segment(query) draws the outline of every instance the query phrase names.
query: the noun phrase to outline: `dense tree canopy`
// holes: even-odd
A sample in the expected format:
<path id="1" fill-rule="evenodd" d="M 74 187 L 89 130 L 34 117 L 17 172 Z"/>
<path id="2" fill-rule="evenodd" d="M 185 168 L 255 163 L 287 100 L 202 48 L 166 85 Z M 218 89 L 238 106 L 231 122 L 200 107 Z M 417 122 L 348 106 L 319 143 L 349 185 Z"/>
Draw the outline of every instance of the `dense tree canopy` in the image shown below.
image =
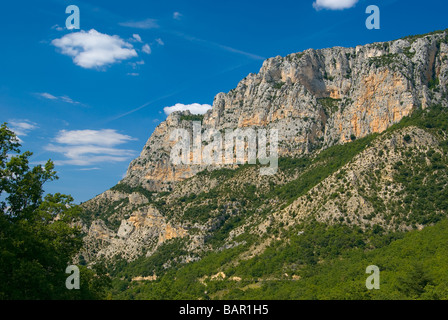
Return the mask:
<path id="1" fill-rule="evenodd" d="M 81 231 L 77 224 L 80 208 L 73 204 L 73 197 L 57 193 L 44 195 L 43 185 L 47 182 L 57 179 L 53 164 L 50 160 L 44 165 L 30 167 L 29 159 L 33 153 L 26 151 L 21 154 L 19 140 L 12 131 L 4 123 L 0 129 L 0 205 L 1 209 L 0 220 L 0 299 L 68 299 L 101 298 L 108 279 L 103 275 L 99 276 L 92 270 L 85 268 L 81 268 L 81 290 L 68 290 L 65 285 L 65 281 L 68 276 L 64 271 L 82 245 Z"/>

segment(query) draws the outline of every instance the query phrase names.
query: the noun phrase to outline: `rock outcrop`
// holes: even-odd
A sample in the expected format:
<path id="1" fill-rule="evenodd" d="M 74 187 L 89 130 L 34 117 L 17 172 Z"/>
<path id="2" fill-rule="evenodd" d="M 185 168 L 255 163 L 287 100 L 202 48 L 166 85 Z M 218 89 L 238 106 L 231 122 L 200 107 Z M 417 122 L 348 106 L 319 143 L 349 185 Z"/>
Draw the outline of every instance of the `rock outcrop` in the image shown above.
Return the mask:
<path id="1" fill-rule="evenodd" d="M 315 149 L 349 141 L 376 132 L 381 132 L 411 113 L 415 108 L 425 108 L 432 103 L 440 101 L 447 94 L 448 72 L 447 57 L 448 53 L 447 34 L 443 33 L 349 48 L 338 47 L 319 50 L 310 49 L 300 53 L 267 59 L 263 64 L 258 74 L 250 74 L 228 93 L 217 93 L 212 108 L 203 116 L 202 129 L 213 128 L 219 130 L 253 127 L 275 128 L 279 130 L 279 156 L 295 156 L 310 152 Z M 188 111 L 184 113 L 175 112 L 159 125 L 146 143 L 140 156 L 131 163 L 122 182 L 134 186 L 140 185 L 151 191 L 169 191 L 174 184 L 192 176 L 205 168 L 197 165 L 175 166 L 170 162 L 169 155 L 174 142 L 169 141 L 171 131 L 180 128 L 191 128 L 191 120 L 185 120 L 190 115 Z M 431 84 L 439 82 L 441 90 L 437 92 L 430 91 Z"/>
<path id="2" fill-rule="evenodd" d="M 84 257 L 91 259 L 103 257 L 109 259 L 117 255 L 127 260 L 132 260 L 144 254 L 149 255 L 161 244 L 170 239 L 186 236 L 186 231 L 180 227 L 170 225 L 155 207 L 149 206 L 134 210 L 128 219 L 123 219 L 117 231 L 116 232 L 107 227 L 102 220 L 96 220 L 91 224 L 84 242 L 88 244 L 84 249 Z"/>
<path id="3" fill-rule="evenodd" d="M 444 32 L 349 48 L 338 47 L 319 50 L 311 49 L 284 57 L 270 58 L 264 62 L 258 74 L 250 74 L 229 92 L 216 94 L 211 110 L 201 117 L 203 130 L 211 128 L 223 132 L 227 129 L 246 128 L 277 129 L 279 134 L 279 156 L 294 157 L 318 152 L 333 145 L 346 143 L 373 133 L 381 133 L 416 110 L 436 104 L 446 105 L 448 89 L 448 34 Z M 197 175 L 205 169 L 216 169 L 222 166 L 188 165 L 174 165 L 169 156 L 175 142 L 170 140 L 173 129 L 186 129 L 191 132 L 193 119 L 199 119 L 188 112 L 173 112 L 155 130 L 145 145 L 139 157 L 131 162 L 126 175 L 118 185 L 84 204 L 89 218 L 83 227 L 86 234 L 83 256 L 88 260 L 118 256 L 130 261 L 142 255 L 150 255 L 168 239 L 188 237 L 187 249 L 191 252 L 203 247 L 208 233 L 218 229 L 229 217 L 245 210 L 239 202 L 220 198 L 219 205 L 211 204 L 210 199 L 196 206 L 177 204 L 178 199 L 207 192 L 219 185 L 218 179 Z M 365 195 L 359 193 L 356 187 L 342 197 L 344 204 L 328 197 L 338 189 L 345 188 L 334 174 L 309 192 L 261 223 L 258 229 L 264 232 L 274 223 L 287 224 L 312 213 L 321 221 L 332 221 L 341 217 L 341 209 L 350 221 L 362 221 L 374 210 Z M 365 184 L 376 163 L 384 165 L 375 148 L 369 148 L 345 171 L 344 181 L 353 181 L 354 186 Z M 260 190 L 268 190 L 272 184 L 284 184 L 298 177 L 280 173 L 268 181 L 250 172 L 245 177 L 239 176 L 235 184 L 252 182 Z M 404 145 L 411 152 L 431 146 L 435 148 L 434 138 L 414 128 L 409 132 L 410 138 L 418 142 L 415 146 L 408 143 Z M 319 202 L 309 200 L 317 189 L 324 194 Z M 383 143 L 389 144 L 403 140 L 401 132 Z M 399 160 L 398 154 L 391 147 L 390 166 Z M 244 233 L 244 225 L 229 232 L 231 237 Z M 387 180 L 393 169 L 385 168 L 380 177 Z M 378 216 L 376 222 L 387 228 L 387 219 Z M 183 261 L 195 261 L 196 256 L 182 256 Z M 211 218 L 197 218 L 206 209 Z M 383 199 L 387 204 L 389 192 L 383 189 Z M 187 212 L 195 217 L 194 222 L 188 221 Z M 160 196 L 165 191 L 173 191 L 168 197 Z M 251 215 L 245 225 L 256 220 Z M 275 207 L 277 200 L 272 199 L 270 205 Z M 267 204 L 256 211 L 266 209 Z"/>

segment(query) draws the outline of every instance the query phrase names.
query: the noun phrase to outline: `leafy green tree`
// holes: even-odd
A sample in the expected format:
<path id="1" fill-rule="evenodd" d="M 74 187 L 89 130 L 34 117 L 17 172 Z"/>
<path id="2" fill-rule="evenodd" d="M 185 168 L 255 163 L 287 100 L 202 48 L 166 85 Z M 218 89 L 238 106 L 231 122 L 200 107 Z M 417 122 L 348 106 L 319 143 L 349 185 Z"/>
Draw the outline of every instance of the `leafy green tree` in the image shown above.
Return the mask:
<path id="1" fill-rule="evenodd" d="M 81 282 L 88 280 L 88 285 L 82 286 L 80 290 L 68 290 L 65 286 L 65 281 L 68 276 L 65 272 L 66 267 L 71 264 L 71 260 L 79 250 L 82 244 L 81 231 L 77 224 L 80 208 L 72 203 L 74 199 L 70 196 L 57 193 L 44 195 L 43 185 L 47 182 L 57 179 L 53 164 L 50 160 L 44 165 L 30 167 L 29 159 L 33 153 L 26 151 L 21 154 L 19 141 L 13 132 L 8 129 L 6 124 L 2 124 L 0 128 L 0 206 L 1 210 L 0 219 L 0 299 L 57 299 L 90 298 L 94 299 L 103 297 L 107 282 L 104 275 L 96 275 L 94 271 L 83 268 L 81 275 Z"/>
<path id="2" fill-rule="evenodd" d="M 407 297 L 409 298 L 416 299 L 420 298 L 427 288 L 432 288 L 433 286 L 432 280 L 424 268 L 422 263 L 418 262 L 414 262 L 410 267 L 408 271 L 404 276 L 398 277 L 398 285 L 397 289 Z"/>

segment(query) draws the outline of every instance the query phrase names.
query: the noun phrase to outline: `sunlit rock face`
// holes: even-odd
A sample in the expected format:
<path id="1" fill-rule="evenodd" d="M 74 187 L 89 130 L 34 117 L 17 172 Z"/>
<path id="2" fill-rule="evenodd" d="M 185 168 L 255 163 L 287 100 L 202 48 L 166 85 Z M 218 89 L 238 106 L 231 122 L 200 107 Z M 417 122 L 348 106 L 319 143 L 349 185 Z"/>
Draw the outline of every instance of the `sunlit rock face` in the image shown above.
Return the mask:
<path id="1" fill-rule="evenodd" d="M 444 41 L 446 32 L 413 39 L 370 44 L 353 48 L 338 47 L 319 50 L 310 49 L 300 53 L 266 59 L 258 74 L 250 74 L 239 83 L 236 88 L 227 93 L 216 94 L 212 108 L 203 116 L 202 127 L 220 130 L 240 128 L 275 128 L 279 130 L 279 155 L 298 155 L 309 152 L 317 147 L 325 147 L 350 141 L 354 137 L 359 138 L 374 132 L 381 132 L 411 113 L 416 108 L 425 108 L 431 103 L 439 101 L 446 90 L 448 66 L 447 62 L 448 46 Z M 175 166 L 171 163 L 169 155 L 174 142 L 169 140 L 172 130 L 182 128 L 191 129 L 191 121 L 185 119 L 189 112 L 174 112 L 157 127 L 145 145 L 139 157 L 132 161 L 123 182 L 133 185 L 141 185 L 151 191 L 167 191 L 177 182 L 192 176 L 205 168 L 199 165 Z M 429 92 L 428 83 L 437 78 L 443 91 L 434 94 Z"/>
<path id="2" fill-rule="evenodd" d="M 223 133 L 228 129 L 277 129 L 279 137 L 278 156 L 298 156 L 361 138 L 372 133 L 380 133 L 410 114 L 417 108 L 425 109 L 436 102 L 446 106 L 448 77 L 448 35 L 444 32 L 436 34 L 348 48 L 339 47 L 317 50 L 310 49 L 303 52 L 266 59 L 258 74 L 250 74 L 228 93 L 218 93 L 213 102 L 213 108 L 203 115 L 201 123 L 202 132 L 210 128 Z M 192 248 L 201 246 L 201 236 L 190 234 L 181 221 L 174 222 L 169 220 L 140 193 L 134 192 L 133 188 L 141 188 L 149 192 L 170 191 L 181 182 L 206 169 L 218 168 L 223 165 L 185 164 L 175 165 L 169 157 L 176 142 L 171 139 L 173 130 L 184 129 L 191 133 L 194 117 L 187 111 L 171 113 L 155 130 L 146 143 L 140 155 L 130 163 L 126 175 L 119 184 L 131 188 L 129 192 L 111 189 L 82 205 L 94 216 L 101 216 L 83 227 L 87 235 L 85 239 L 85 259 L 119 256 L 131 261 L 142 254 L 149 255 L 168 239 L 190 237 Z M 299 216 L 318 210 L 301 198 L 285 211 L 286 216 L 293 211 L 297 211 Z M 183 192 L 206 192 L 214 186 L 212 180 L 200 185 L 189 184 L 189 190 Z M 362 207 L 367 214 L 370 209 L 362 198 L 347 199 L 350 208 Z M 323 221 L 336 212 L 329 203 L 326 211 L 320 212 Z M 432 142 L 423 134 L 414 132 L 423 146 Z M 360 168 L 369 163 L 366 159 L 359 159 Z M 353 173 L 353 180 L 360 175 L 360 169 Z M 319 186 L 323 190 L 330 185 Z"/>

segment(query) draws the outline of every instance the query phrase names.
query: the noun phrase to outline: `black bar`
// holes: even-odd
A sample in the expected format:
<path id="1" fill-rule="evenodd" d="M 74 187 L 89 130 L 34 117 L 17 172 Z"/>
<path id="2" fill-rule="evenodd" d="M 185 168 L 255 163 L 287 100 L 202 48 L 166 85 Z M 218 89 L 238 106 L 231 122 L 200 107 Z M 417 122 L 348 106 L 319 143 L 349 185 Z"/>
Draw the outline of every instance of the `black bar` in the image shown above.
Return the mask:
<path id="1" fill-rule="evenodd" d="M 400 319 L 409 314 L 415 316 L 415 312 L 426 310 L 431 310 L 431 314 L 436 313 L 438 308 L 442 312 L 448 308 L 448 301 L 286 301 L 256 300 L 240 301 L 217 300 L 213 301 L 1 301 L 0 306 L 2 313 L 9 314 L 10 310 L 16 319 L 23 315 L 31 315 L 35 317 L 41 314 L 45 316 L 55 316 L 60 319 L 68 315 L 83 318 L 100 317 L 97 319 L 116 319 L 118 315 L 122 315 L 124 320 L 129 320 L 144 316 L 141 320 L 158 319 L 164 320 L 179 319 L 239 319 L 243 318 L 260 319 L 304 319 L 341 316 L 345 318 L 349 317 L 364 318 L 370 316 L 385 317 L 396 316 Z"/>

